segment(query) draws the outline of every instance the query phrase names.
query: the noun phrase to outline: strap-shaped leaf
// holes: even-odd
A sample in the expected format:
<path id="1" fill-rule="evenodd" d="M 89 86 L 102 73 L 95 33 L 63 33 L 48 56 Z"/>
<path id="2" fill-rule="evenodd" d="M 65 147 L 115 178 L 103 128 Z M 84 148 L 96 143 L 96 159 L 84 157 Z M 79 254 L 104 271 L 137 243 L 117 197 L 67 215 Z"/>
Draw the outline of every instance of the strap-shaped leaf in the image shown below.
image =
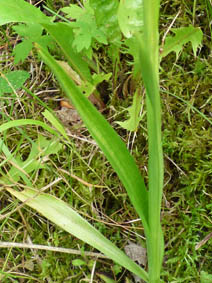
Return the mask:
<path id="1" fill-rule="evenodd" d="M 147 116 L 148 140 L 148 151 L 149 155 L 148 166 L 148 174 L 149 180 L 148 184 L 149 218 L 149 237 L 147 237 L 148 267 L 149 282 L 160 282 L 160 272 L 162 264 L 163 252 L 164 247 L 162 230 L 160 220 L 161 203 L 163 184 L 163 157 L 161 137 L 161 109 L 160 105 L 159 82 L 158 37 L 159 39 L 158 26 L 160 0 L 144 0 L 144 34 L 137 36 L 137 38 L 140 50 L 139 54 L 140 58 L 140 63 L 142 76 L 147 94 L 146 98 Z"/>
<path id="2" fill-rule="evenodd" d="M 147 281 L 148 277 L 147 273 L 118 248 L 109 240 L 106 238 L 97 230 L 69 206 L 61 200 L 51 195 L 34 190 L 30 189 L 27 189 L 22 192 L 18 192 L 10 188 L 6 188 L 9 192 L 23 202 L 25 202 L 31 207 L 36 210 L 50 220 L 55 223 L 60 227 L 73 235 L 94 247 L 116 262 L 120 264 L 129 270 L 143 279 Z"/>
<path id="3" fill-rule="evenodd" d="M 148 194 L 144 182 L 132 156 L 130 154 L 125 145 L 111 126 L 86 97 L 82 94 L 78 88 L 70 78 L 66 72 L 54 59 L 46 50 L 36 44 L 39 50 L 39 53 L 43 59 L 55 74 L 67 96 L 78 111 L 82 119 L 89 131 L 100 147 L 123 183 L 127 191 L 131 201 L 142 220 L 146 232 L 148 235 Z"/>

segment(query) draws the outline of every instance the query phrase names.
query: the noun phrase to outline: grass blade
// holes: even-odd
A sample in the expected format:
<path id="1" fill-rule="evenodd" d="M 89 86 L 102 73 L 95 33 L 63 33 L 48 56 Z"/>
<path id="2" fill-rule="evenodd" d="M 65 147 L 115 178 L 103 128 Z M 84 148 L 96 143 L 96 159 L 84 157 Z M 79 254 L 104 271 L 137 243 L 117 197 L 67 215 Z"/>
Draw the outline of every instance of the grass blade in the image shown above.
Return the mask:
<path id="1" fill-rule="evenodd" d="M 43 127 L 43 128 L 56 136 L 58 136 L 59 135 L 57 131 L 50 127 L 46 124 L 44 122 L 31 119 L 18 119 L 20 120 L 15 120 L 7 122 L 0 126 L 0 133 L 13 127 L 16 127 L 28 125 L 35 125 Z"/>

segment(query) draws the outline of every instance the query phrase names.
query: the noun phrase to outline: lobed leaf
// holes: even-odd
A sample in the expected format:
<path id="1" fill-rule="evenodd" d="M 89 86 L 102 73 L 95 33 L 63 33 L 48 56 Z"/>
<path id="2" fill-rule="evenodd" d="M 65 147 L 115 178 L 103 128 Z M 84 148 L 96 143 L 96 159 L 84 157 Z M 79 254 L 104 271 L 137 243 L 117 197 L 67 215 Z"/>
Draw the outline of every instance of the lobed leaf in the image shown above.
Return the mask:
<path id="1" fill-rule="evenodd" d="M 14 64 L 19 64 L 17 63 L 22 62 L 26 59 L 33 47 L 32 41 L 29 39 L 27 39 L 21 42 L 22 43 L 17 44 L 13 50 L 14 60 Z"/>
<path id="2" fill-rule="evenodd" d="M 82 51 L 85 47 L 85 49 L 89 49 L 91 46 L 93 37 L 96 40 L 101 43 L 107 44 L 107 40 L 105 36 L 98 28 L 95 21 L 94 12 L 92 8 L 90 7 L 89 2 L 85 2 L 83 8 L 82 8 L 75 4 L 72 4 L 68 7 L 62 8 L 61 10 L 66 13 L 67 13 L 69 18 L 77 20 L 75 22 L 71 22 L 70 24 L 73 28 L 75 34 L 75 38 L 73 42 L 73 45 L 76 49 L 78 53 Z"/>
<path id="3" fill-rule="evenodd" d="M 54 43 L 50 36 L 46 35 L 42 35 L 43 29 L 43 28 L 40 24 L 36 23 L 27 23 L 23 24 L 20 24 L 13 27 L 16 33 L 23 37 L 22 42 L 16 45 L 13 51 L 14 56 L 15 54 L 14 63 L 16 64 L 22 61 L 24 61 L 29 54 L 33 47 L 33 42 L 39 42 L 43 47 L 47 48 L 47 46 L 51 49 L 53 49 L 54 45 Z"/>
<path id="4" fill-rule="evenodd" d="M 174 32 L 175 36 L 168 36 L 166 39 L 165 44 L 163 50 L 161 54 L 161 58 L 167 56 L 170 52 L 174 51 L 175 52 L 177 57 L 178 57 L 179 53 L 182 49 L 184 44 L 191 42 L 193 50 L 195 57 L 198 48 L 201 44 L 203 36 L 203 34 L 200 28 L 196 28 L 192 26 L 188 26 L 190 27 L 183 27 L 179 28 L 171 29 L 172 32 Z"/>
<path id="5" fill-rule="evenodd" d="M 128 107 L 126 110 L 128 111 L 129 117 L 126 121 L 122 122 L 115 122 L 117 123 L 123 128 L 129 131 L 136 131 L 138 127 L 140 120 L 141 122 L 142 116 L 139 116 L 141 107 L 141 98 L 142 100 L 141 94 L 140 96 L 137 90 L 133 98 L 133 102 L 132 106 Z"/>

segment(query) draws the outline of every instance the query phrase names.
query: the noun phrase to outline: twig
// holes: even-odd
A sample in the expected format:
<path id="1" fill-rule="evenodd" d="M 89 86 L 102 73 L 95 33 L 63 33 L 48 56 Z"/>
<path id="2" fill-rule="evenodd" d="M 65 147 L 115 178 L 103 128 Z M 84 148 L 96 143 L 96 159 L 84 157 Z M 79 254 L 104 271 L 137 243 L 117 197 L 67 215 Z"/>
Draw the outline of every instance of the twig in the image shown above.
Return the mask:
<path id="1" fill-rule="evenodd" d="M 14 242 L 1 242 L 0 240 L 0 248 L 18 248 L 35 249 L 44 250 L 58 252 L 72 254 L 78 255 L 82 255 L 82 252 L 77 250 L 67 248 L 55 247 L 48 246 L 35 244 L 18 243 Z M 93 257 L 104 258 L 108 258 L 108 257 L 100 253 L 90 252 L 83 252 L 84 255 Z"/>
<path id="2" fill-rule="evenodd" d="M 197 250 L 202 246 L 211 238 L 212 238 L 212 232 L 209 234 L 195 246 L 195 250 Z"/>

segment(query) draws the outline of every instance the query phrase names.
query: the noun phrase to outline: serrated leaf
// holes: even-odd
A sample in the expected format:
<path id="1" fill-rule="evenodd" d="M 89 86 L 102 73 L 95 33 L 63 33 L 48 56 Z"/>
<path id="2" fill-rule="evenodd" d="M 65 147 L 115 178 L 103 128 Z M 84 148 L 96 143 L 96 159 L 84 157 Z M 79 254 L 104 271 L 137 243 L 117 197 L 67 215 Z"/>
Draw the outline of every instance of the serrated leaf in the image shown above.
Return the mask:
<path id="1" fill-rule="evenodd" d="M 100 73 L 98 74 L 94 73 L 92 77 L 93 77 L 93 82 L 96 87 L 99 83 L 100 83 L 104 81 L 107 81 L 111 78 L 112 74 L 113 73 L 103 74 L 105 73 Z"/>
<path id="2" fill-rule="evenodd" d="M 22 62 L 26 59 L 33 47 L 33 42 L 37 42 L 45 48 L 50 47 L 48 48 L 53 49 L 55 45 L 53 41 L 50 36 L 46 35 L 42 36 L 43 27 L 39 24 L 35 23 L 28 23 L 26 24 L 20 24 L 13 27 L 13 28 L 17 34 L 18 33 L 22 38 L 23 36 L 23 41 L 15 46 L 14 50 L 13 51 L 13 55 L 15 56 L 14 61 L 15 64 Z"/>
<path id="3" fill-rule="evenodd" d="M 33 47 L 32 41 L 29 39 L 28 39 L 16 45 L 13 51 L 14 59 L 14 64 L 17 64 L 24 61 L 26 59 Z"/>
<path id="4" fill-rule="evenodd" d="M 75 4 L 70 4 L 69 7 L 67 7 L 61 8 L 61 11 L 65 13 L 67 18 L 78 19 L 80 17 L 81 17 L 84 12 L 84 10 L 82 8 Z"/>
<path id="5" fill-rule="evenodd" d="M 75 38 L 73 44 L 79 53 L 80 52 L 84 49 L 88 49 L 90 48 L 92 43 L 92 39 L 96 39 L 99 42 L 105 44 L 107 44 L 107 40 L 103 33 L 102 33 L 99 31 L 93 18 L 88 18 L 90 17 L 85 16 L 82 20 L 75 22 L 77 23 L 71 26 L 79 28 L 75 31 Z M 87 17 L 87 21 L 85 18 Z"/>
<path id="6" fill-rule="evenodd" d="M 173 29 L 170 31 L 174 32 L 175 36 L 168 36 L 166 39 L 165 44 L 163 48 L 163 50 L 161 54 L 161 58 L 165 57 L 167 55 L 171 52 L 173 51 L 175 52 L 177 57 L 178 57 L 179 53 L 183 48 L 183 47 L 186 43 L 191 42 L 193 51 L 195 56 L 198 48 L 201 44 L 203 36 L 203 34 L 200 28 L 196 28 L 192 26 L 188 26 L 190 27 L 185 27 Z"/>
<path id="7" fill-rule="evenodd" d="M 134 34 L 137 32 L 141 31 L 143 26 L 143 12 L 142 14 L 143 8 L 143 1 L 141 0 L 132 1 L 130 0 L 121 0 L 119 5 L 118 14 L 117 13 L 118 17 L 119 26 L 121 30 L 125 37 L 129 38 Z"/>
<path id="8" fill-rule="evenodd" d="M 73 47 L 75 47 L 78 53 L 82 51 L 84 49 L 88 49 L 91 45 L 92 40 L 92 36 L 91 36 L 89 27 L 85 24 L 81 23 L 80 26 L 80 28 L 76 34 L 76 36 L 73 43 Z"/>
<path id="9" fill-rule="evenodd" d="M 14 29 L 16 33 L 23 37 L 30 38 L 36 38 L 41 36 L 42 34 L 43 28 L 40 24 L 34 23 L 30 23 L 26 24 L 21 24 L 13 26 L 13 31 Z"/>
<path id="10" fill-rule="evenodd" d="M 115 122 L 117 123 L 123 128 L 129 131 L 136 131 L 138 127 L 139 123 L 142 118 L 142 116 L 139 116 L 141 107 L 141 95 L 138 94 L 138 92 L 136 92 L 133 98 L 133 102 L 132 106 L 131 106 L 126 109 L 128 112 L 129 117 L 126 121 L 122 122 Z"/>
<path id="11" fill-rule="evenodd" d="M 68 14 L 67 17 L 77 20 L 75 22 L 71 22 L 70 24 L 74 30 L 75 35 L 75 39 L 74 40 L 73 45 L 76 49 L 78 53 L 82 51 L 84 49 L 88 50 L 90 47 L 92 43 L 92 39 L 96 39 L 98 42 L 102 43 L 107 44 L 107 42 L 106 38 L 103 33 L 99 30 L 98 30 L 95 19 L 93 9 L 89 6 L 89 2 L 84 3 L 84 8 L 80 8 L 79 6 L 72 4 L 68 7 L 61 9 L 64 12 Z"/>
<path id="12" fill-rule="evenodd" d="M 44 36 L 41 36 L 35 40 L 32 41 L 35 42 L 35 41 L 45 48 L 46 49 L 48 48 L 50 50 L 54 50 L 55 48 L 55 43 L 51 37 L 52 36 L 46 35 L 42 35 Z"/>
<path id="13" fill-rule="evenodd" d="M 28 72 L 19 70 L 20 71 L 12 71 L 2 75 L 0 78 L 0 94 L 3 93 L 13 93 L 13 89 L 17 90 L 18 89 L 22 87 L 25 82 L 30 76 Z M 11 87 L 12 85 L 12 89 Z M 4 78 L 5 77 L 7 78 Z"/>
<path id="14" fill-rule="evenodd" d="M 37 8 L 23 0 L 1 0 L 0 9 L 0 26 L 8 23 L 17 22 L 27 23 L 33 26 L 30 31 L 26 29 L 24 30 L 23 24 L 14 28 L 23 36 L 31 37 L 29 36 L 35 37 L 34 34 L 35 33 L 37 34 L 39 28 L 37 27 L 42 23 L 47 23 L 51 22 L 52 18 L 48 17 Z M 29 40 L 28 42 L 24 43 L 20 46 L 16 48 L 13 54 L 15 55 L 15 64 L 22 61 L 26 58 L 29 53 L 29 51 L 31 44 Z M 23 48 L 23 52 L 21 55 L 21 48 Z"/>

